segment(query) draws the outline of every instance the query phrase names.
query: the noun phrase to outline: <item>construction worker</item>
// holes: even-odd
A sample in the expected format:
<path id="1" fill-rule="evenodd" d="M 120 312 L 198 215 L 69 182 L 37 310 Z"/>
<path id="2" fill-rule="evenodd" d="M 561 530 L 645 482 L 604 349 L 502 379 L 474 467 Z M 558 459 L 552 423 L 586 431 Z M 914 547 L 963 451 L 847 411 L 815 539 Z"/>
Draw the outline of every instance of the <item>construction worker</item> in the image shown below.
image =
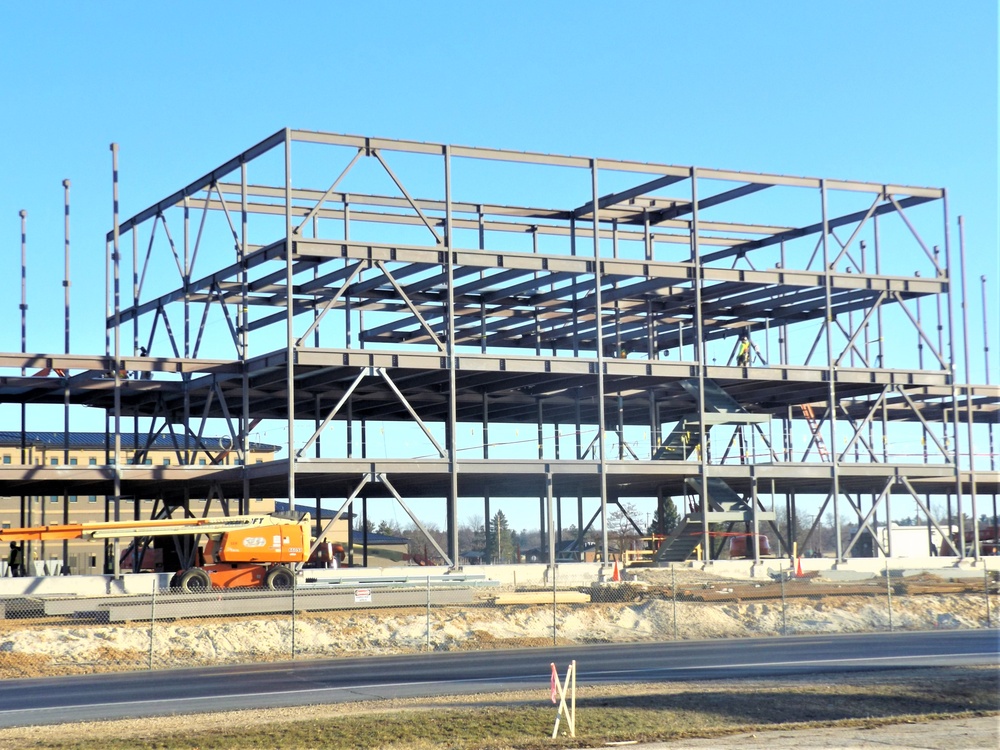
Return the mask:
<path id="1" fill-rule="evenodd" d="M 152 379 L 152 372 L 148 370 L 145 370 L 137 373 L 137 377 L 142 380 L 148 380 Z M 142 345 L 139 349 L 139 357 L 148 357 L 148 350 L 144 347 Z"/>
<path id="2" fill-rule="evenodd" d="M 743 334 L 740 339 L 737 350 L 737 365 L 740 366 L 745 367 L 750 365 L 751 355 L 751 344 L 747 334 Z"/>
<path id="3" fill-rule="evenodd" d="M 10 552 L 8 558 L 8 566 L 12 577 L 21 577 L 23 574 L 23 553 L 16 542 L 10 542 Z"/>

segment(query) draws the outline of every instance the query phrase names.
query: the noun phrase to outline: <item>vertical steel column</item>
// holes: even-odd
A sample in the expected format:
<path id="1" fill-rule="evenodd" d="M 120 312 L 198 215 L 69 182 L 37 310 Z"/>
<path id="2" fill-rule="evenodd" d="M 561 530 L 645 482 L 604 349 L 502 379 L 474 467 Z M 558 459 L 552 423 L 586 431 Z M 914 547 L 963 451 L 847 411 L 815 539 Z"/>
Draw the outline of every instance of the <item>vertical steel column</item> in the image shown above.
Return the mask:
<path id="1" fill-rule="evenodd" d="M 546 497 L 547 501 L 548 519 L 547 532 L 549 541 L 548 548 L 548 564 L 550 573 L 555 581 L 556 559 L 556 546 L 554 542 L 555 536 L 553 505 L 553 482 L 550 467 L 546 465 L 545 477 Z"/>
<path id="2" fill-rule="evenodd" d="M 183 202 L 183 278 L 184 300 L 183 304 L 184 354 L 185 358 L 191 357 L 190 316 L 191 299 L 190 292 L 191 269 L 190 264 L 191 253 L 190 238 L 190 207 L 188 198 L 185 194 Z M 188 437 L 190 433 L 191 402 L 190 387 L 192 377 L 190 373 L 184 373 L 182 377 L 183 387 L 183 424 L 184 444 L 183 463 L 187 466 L 191 461 Z M 208 210 L 206 205 L 204 212 Z"/>
<path id="3" fill-rule="evenodd" d="M 963 492 L 960 462 L 958 388 L 955 367 L 956 362 L 954 322 L 954 295 L 951 276 L 950 233 L 947 192 L 943 191 L 945 261 L 948 284 L 948 300 L 946 309 L 948 318 L 949 356 L 949 380 L 951 387 L 953 454 L 956 490 L 956 511 L 959 530 L 959 559 L 965 558 L 965 530 Z M 951 533 L 949 513 L 949 533 Z"/>
<path id="4" fill-rule="evenodd" d="M 983 327 L 985 378 L 985 383 L 990 384 L 990 365 L 989 346 L 988 325 L 987 302 L 987 276 L 981 275 L 981 291 Z M 995 420 L 990 420 L 988 427 L 988 441 L 990 461 L 990 471 L 996 471 L 994 444 L 994 426 Z M 997 513 L 994 509 L 994 517 Z"/>
<path id="5" fill-rule="evenodd" d="M 602 281 L 602 266 L 600 250 L 598 172 L 597 159 L 591 159 L 592 192 L 593 196 L 593 236 L 595 263 L 594 269 L 595 279 L 595 332 L 597 365 L 599 473 L 602 528 L 602 566 L 608 563 L 607 476 L 607 470 L 605 450 L 605 402 L 602 305 L 601 285 Z"/>
<path id="6" fill-rule="evenodd" d="M 249 292 L 248 269 L 246 261 L 246 250 L 248 238 L 247 165 L 244 161 L 241 165 L 241 238 L 237 253 L 237 257 L 240 268 L 240 299 L 238 312 L 239 338 L 239 356 L 242 387 L 241 420 L 240 430 L 241 442 L 241 449 L 245 458 L 249 458 L 250 437 L 248 433 L 251 421 L 250 414 L 249 379 L 248 362 L 249 358 L 248 347 L 249 325 Z M 249 513 L 250 503 L 249 461 L 245 459 L 242 471 L 242 490 L 239 508 L 240 515 Z"/>
<path id="7" fill-rule="evenodd" d="M 453 257 L 452 245 L 453 239 L 451 183 L 451 147 L 445 144 L 444 150 L 445 227 L 444 242 L 447 283 L 447 353 L 449 373 L 448 431 L 449 469 L 450 486 L 447 509 L 448 554 L 456 567 L 460 567 L 457 512 L 458 490 L 457 427 L 456 359 L 455 342 L 455 299 Z"/>
<path id="8" fill-rule="evenodd" d="M 750 467 L 752 514 L 752 534 L 751 541 L 753 548 L 753 559 L 755 565 L 760 563 L 760 551 L 758 541 L 759 528 L 758 509 L 758 481 L 755 464 L 751 464 Z"/>
<path id="9" fill-rule="evenodd" d="M 836 555 L 838 562 L 844 560 L 843 551 L 842 532 L 839 511 L 839 454 L 836 441 L 836 388 L 835 384 L 836 372 L 832 341 L 833 331 L 832 324 L 835 318 L 832 309 L 832 278 L 829 257 L 828 243 L 830 230 L 828 220 L 826 180 L 821 178 L 820 186 L 823 233 L 822 241 L 825 300 L 826 311 L 825 320 L 825 333 L 827 353 L 828 379 L 828 416 L 830 440 L 830 451 L 832 482 L 832 491 Z"/>
<path id="10" fill-rule="evenodd" d="M 485 389 L 482 395 L 483 453 L 483 459 L 488 461 L 490 444 L 489 435 L 489 412 L 488 395 Z M 492 562 L 488 556 L 491 549 L 490 502 L 489 486 L 487 486 L 484 496 L 484 526 L 485 550 L 487 557 L 487 562 Z"/>
<path id="11" fill-rule="evenodd" d="M 26 316 L 28 307 L 26 293 L 26 226 L 27 210 L 19 210 L 21 237 L 21 266 L 20 270 L 21 290 L 20 315 L 21 353 L 26 355 L 26 329 L 27 321 Z M 20 401 L 20 434 L 21 464 L 26 465 L 29 460 L 26 436 L 26 402 Z M 20 526 L 25 527 L 30 525 L 31 496 L 20 494 Z M 22 564 L 27 569 L 27 562 L 31 557 L 32 544 L 28 542 L 27 549 L 22 543 Z M 21 376 L 26 376 L 25 359 L 22 358 Z"/>
<path id="12" fill-rule="evenodd" d="M 64 190 L 64 352 L 67 356 L 70 352 L 70 239 L 70 191 L 71 183 L 69 179 L 64 179 L 62 183 Z M 68 371 L 63 375 L 64 383 L 64 446 L 63 461 L 64 465 L 69 465 L 70 397 L 69 376 Z M 63 564 L 61 574 L 69 574 L 69 551 L 68 540 L 63 540 L 62 547 Z M 69 524 L 69 496 L 64 487 L 63 498 L 63 515 L 62 520 L 64 524 Z"/>
<path id="13" fill-rule="evenodd" d="M 138 313 L 139 301 L 139 280 L 138 269 L 139 265 L 138 254 L 138 229 L 134 226 L 130 232 L 132 239 L 132 301 L 134 313 L 132 318 L 133 340 L 133 353 L 138 341 L 138 333 L 139 317 Z M 134 452 L 139 443 L 139 413 L 135 411 L 132 418 L 133 430 L 132 446 Z M 133 516 L 136 521 L 141 518 L 140 499 L 137 494 L 133 494 Z M 141 561 L 138 556 L 133 556 L 133 570 L 137 572 Z M 185 445 L 187 445 L 188 437 L 185 433 Z"/>
<path id="14" fill-rule="evenodd" d="M 111 146 L 113 166 L 113 229 L 112 252 L 113 284 L 114 369 L 114 443 L 113 502 L 114 506 L 113 521 L 120 521 L 121 477 L 122 456 L 121 445 L 121 376 L 122 366 L 120 344 L 121 313 L 120 308 L 120 245 L 118 144 L 112 142 Z M 120 578 L 119 554 L 119 539 L 112 539 L 111 552 L 113 560 L 112 571 L 115 578 Z M 105 554 L 109 551 L 106 545 Z"/>
<path id="15" fill-rule="evenodd" d="M 285 256 L 286 312 L 286 379 L 287 397 L 286 401 L 288 434 L 287 441 L 288 448 L 287 471 L 288 499 L 290 508 L 294 507 L 296 501 L 294 432 L 295 418 L 295 395 L 294 391 L 296 351 L 294 331 L 293 272 L 292 255 L 293 251 L 291 149 L 291 131 L 287 127 L 284 132 L 284 173 L 285 183 L 284 187 L 285 215 Z"/>
<path id="16" fill-rule="evenodd" d="M 711 544 L 708 517 L 709 508 L 708 479 L 708 427 L 705 421 L 705 385 L 707 364 L 705 354 L 702 309 L 702 299 L 703 271 L 700 257 L 697 176 L 697 168 L 693 167 L 690 169 L 691 189 L 691 226 L 690 233 L 691 260 L 694 265 L 695 276 L 693 280 L 695 295 L 694 321 L 695 325 L 695 340 L 693 344 L 693 352 L 698 370 L 698 402 L 701 437 L 701 448 L 699 452 L 698 472 L 701 484 L 699 489 L 701 518 L 703 527 L 702 540 L 703 560 L 711 563 Z"/>
<path id="17" fill-rule="evenodd" d="M 877 364 L 879 368 L 885 368 L 882 305 L 876 309 L 876 319 L 878 346 Z M 874 262 L 876 275 L 881 275 L 881 261 L 880 238 L 878 215 L 876 214 L 873 219 Z M 888 464 L 888 437 L 887 433 L 888 419 L 888 409 L 884 399 L 881 411 L 881 429 L 883 462 Z"/>
<path id="18" fill-rule="evenodd" d="M 981 282 L 982 308 L 983 323 L 985 378 L 985 383 L 990 384 L 989 343 L 987 320 L 987 302 L 986 275 L 981 275 Z M 990 468 L 991 472 L 996 470 L 996 456 L 994 448 L 994 424 L 996 420 L 990 420 L 988 427 L 988 443 Z M 997 496 L 995 492 L 992 496 L 993 526 L 993 536 L 995 542 L 1000 538 L 1000 518 L 997 511 Z"/>
<path id="19" fill-rule="evenodd" d="M 969 329 L 968 310 L 967 279 L 964 224 L 964 218 L 961 214 L 958 218 L 961 285 L 962 296 L 961 300 L 966 401 L 967 430 L 970 492 L 970 509 L 973 527 L 973 558 L 978 562 L 980 554 L 979 520 L 978 516 L 976 482 L 975 457 L 973 450 L 974 442 L 971 377 L 971 360 L 968 333 Z"/>
<path id="20" fill-rule="evenodd" d="M 544 445 L 543 408 L 541 398 L 536 398 L 537 414 L 536 435 L 537 447 L 537 457 L 539 461 L 544 460 Z M 546 548 L 546 542 L 547 530 L 549 525 L 546 520 L 546 504 L 547 496 L 539 496 L 539 521 L 540 543 L 540 550 Z M 551 501 L 549 498 L 548 508 L 551 510 Z"/>

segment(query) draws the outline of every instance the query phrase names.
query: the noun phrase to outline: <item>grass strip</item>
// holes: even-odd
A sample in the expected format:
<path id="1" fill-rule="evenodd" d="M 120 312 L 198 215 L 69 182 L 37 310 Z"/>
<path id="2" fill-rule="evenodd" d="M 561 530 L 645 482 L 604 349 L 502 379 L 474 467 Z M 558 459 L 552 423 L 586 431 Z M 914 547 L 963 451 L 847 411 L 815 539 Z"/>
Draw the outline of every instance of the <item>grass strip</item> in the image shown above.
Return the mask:
<path id="1" fill-rule="evenodd" d="M 539 692 L 458 697 L 440 705 L 370 704 L 363 714 L 355 704 L 298 709 L 297 717 L 256 722 L 254 711 L 239 712 L 240 720 L 207 729 L 193 729 L 201 723 L 195 716 L 167 731 L 151 719 L 143 731 L 116 738 L 100 731 L 39 738 L 18 747 L 89 750 L 132 750 L 137 746 L 160 750 L 278 748 L 364 747 L 392 750 L 490 750 L 594 747 L 624 741 L 653 742 L 775 729 L 840 726 L 870 726 L 944 718 L 988 715 L 999 711 L 1000 670 L 992 669 L 958 669 L 922 670 L 909 676 L 881 675 L 832 678 L 833 683 L 789 681 L 776 685 L 764 682 L 742 684 L 735 680 L 701 685 L 583 686 L 578 691 L 576 737 L 550 738 L 556 710 Z"/>

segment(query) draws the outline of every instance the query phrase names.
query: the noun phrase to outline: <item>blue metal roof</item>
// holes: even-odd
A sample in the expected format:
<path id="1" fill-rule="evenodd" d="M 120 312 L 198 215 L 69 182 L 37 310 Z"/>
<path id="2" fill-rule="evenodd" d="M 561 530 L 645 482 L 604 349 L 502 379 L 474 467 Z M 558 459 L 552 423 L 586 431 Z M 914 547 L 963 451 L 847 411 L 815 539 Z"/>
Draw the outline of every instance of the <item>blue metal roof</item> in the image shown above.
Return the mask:
<path id="1" fill-rule="evenodd" d="M 392 536 L 369 531 L 368 536 L 368 544 L 408 544 L 409 540 L 403 537 Z M 352 535 L 353 541 L 357 544 L 363 543 L 364 539 L 362 530 L 353 530 Z"/>
<path id="2" fill-rule="evenodd" d="M 231 448 L 233 440 L 228 436 L 216 437 L 202 437 L 199 442 L 192 436 L 159 434 L 151 441 L 143 434 L 137 435 L 122 432 L 121 437 L 121 445 L 123 450 L 134 450 L 138 447 L 158 450 L 195 449 L 218 451 Z M 65 447 L 67 436 L 69 449 L 80 449 L 103 450 L 109 442 L 113 445 L 113 436 L 99 432 L 71 432 L 67 434 L 60 431 L 24 431 L 24 437 L 26 446 L 42 446 L 49 449 L 61 449 Z M 0 446 L 17 448 L 21 446 L 22 435 L 21 431 L 0 431 Z M 248 447 L 253 451 L 277 452 L 282 446 L 251 442 Z"/>

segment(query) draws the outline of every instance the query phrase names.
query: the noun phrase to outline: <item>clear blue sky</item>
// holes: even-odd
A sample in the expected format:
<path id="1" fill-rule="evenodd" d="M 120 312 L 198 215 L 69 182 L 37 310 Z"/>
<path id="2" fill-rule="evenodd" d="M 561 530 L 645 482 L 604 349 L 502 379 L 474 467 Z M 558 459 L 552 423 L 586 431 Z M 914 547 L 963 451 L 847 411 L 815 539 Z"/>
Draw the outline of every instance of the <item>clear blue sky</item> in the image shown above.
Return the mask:
<path id="1" fill-rule="evenodd" d="M 89 350 L 101 350 L 102 277 L 104 232 L 111 228 L 110 141 L 121 143 L 122 215 L 138 211 L 283 126 L 421 140 L 949 188 L 953 215 L 965 214 L 973 280 L 986 273 L 994 290 L 1000 289 L 997 224 L 997 4 L 992 0 L 970 0 L 946 4 L 925 0 L 744 2 L 654 2 L 626 9 L 599 2 L 262 3 L 258 2 L 44 2 L 0 4 L 5 39 L 0 51 L 0 280 L 5 320 L 17 313 L 20 208 L 29 211 L 29 350 L 61 350 L 60 325 L 46 326 L 46 306 L 62 307 L 61 274 L 44 271 L 62 267 L 61 179 L 73 180 L 74 338 Z M 0 350 L 19 349 L 16 325 L 0 329 Z"/>
<path id="2" fill-rule="evenodd" d="M 251 2 L 10 2 L 1 4 L 0 123 L 0 350 L 18 350 L 19 209 L 29 210 L 29 351 L 62 351 L 62 178 L 73 179 L 73 349 L 102 352 L 104 236 L 111 223 L 110 141 L 121 145 L 122 215 L 138 211 L 283 126 L 418 140 L 949 188 L 952 216 L 966 216 L 975 330 L 981 317 L 978 277 L 988 275 L 995 318 L 999 296 L 997 168 L 997 3 L 993 0 L 902 0 L 653 2 L 625 7 L 606 2 L 508 2 L 255 3 Z M 997 323 L 991 320 L 993 381 L 997 380 Z M 981 344 L 975 340 L 973 380 L 982 370 Z"/>

